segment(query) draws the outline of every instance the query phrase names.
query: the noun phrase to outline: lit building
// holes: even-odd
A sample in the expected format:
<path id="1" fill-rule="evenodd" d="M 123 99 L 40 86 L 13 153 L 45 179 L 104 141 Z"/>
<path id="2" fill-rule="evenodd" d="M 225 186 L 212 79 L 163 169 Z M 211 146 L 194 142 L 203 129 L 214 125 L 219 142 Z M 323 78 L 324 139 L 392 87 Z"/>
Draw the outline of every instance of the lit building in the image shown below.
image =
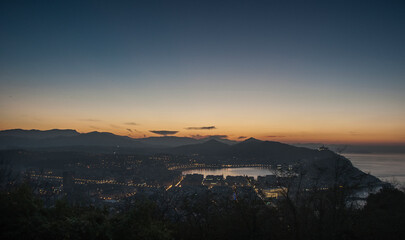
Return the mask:
<path id="1" fill-rule="evenodd" d="M 273 198 L 277 199 L 283 196 L 283 195 L 287 190 L 287 188 L 281 187 L 279 188 L 275 188 L 263 189 L 262 192 L 266 199 L 267 198 Z"/>

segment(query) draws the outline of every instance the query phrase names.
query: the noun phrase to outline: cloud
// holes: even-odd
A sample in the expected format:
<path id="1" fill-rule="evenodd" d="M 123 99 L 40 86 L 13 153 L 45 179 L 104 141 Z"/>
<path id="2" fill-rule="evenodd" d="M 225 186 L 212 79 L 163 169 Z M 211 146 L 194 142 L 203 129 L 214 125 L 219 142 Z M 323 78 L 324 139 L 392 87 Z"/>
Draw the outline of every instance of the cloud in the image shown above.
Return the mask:
<path id="1" fill-rule="evenodd" d="M 98 127 L 90 125 L 89 127 L 95 129 L 101 129 Z"/>
<path id="2" fill-rule="evenodd" d="M 142 132 L 137 130 L 138 129 L 133 129 L 127 128 L 126 130 L 131 133 L 137 133 L 144 134 Z"/>
<path id="3" fill-rule="evenodd" d="M 205 126 L 201 127 L 190 127 L 184 128 L 187 130 L 209 130 L 216 129 L 216 127 L 214 126 Z"/>
<path id="4" fill-rule="evenodd" d="M 247 136 L 239 136 L 238 139 L 243 139 L 247 138 Z"/>
<path id="5" fill-rule="evenodd" d="M 128 125 L 133 125 L 131 126 L 139 125 L 137 123 L 133 122 L 127 122 L 123 124 Z"/>
<path id="6" fill-rule="evenodd" d="M 191 138 L 200 139 L 207 137 L 208 136 L 199 135 L 201 134 L 195 134 L 197 135 L 192 135 L 190 136 Z"/>
<path id="7" fill-rule="evenodd" d="M 212 138 L 226 139 L 229 136 L 227 135 L 203 135 L 197 134 L 195 135 L 191 135 L 191 137 L 197 139 Z"/>
<path id="8" fill-rule="evenodd" d="M 96 119 L 88 118 L 86 119 L 78 119 L 78 121 L 95 122 L 99 122 L 102 120 Z"/>
<path id="9" fill-rule="evenodd" d="M 282 138 L 287 136 L 278 136 L 272 135 L 270 136 L 266 136 L 269 138 Z"/>
<path id="10" fill-rule="evenodd" d="M 156 134 L 165 136 L 169 135 L 173 135 L 179 132 L 180 131 L 176 131 L 162 130 L 148 130 L 151 132 Z"/>
<path id="11" fill-rule="evenodd" d="M 112 124 L 110 124 L 111 127 L 116 128 L 120 128 L 122 127 Z"/>

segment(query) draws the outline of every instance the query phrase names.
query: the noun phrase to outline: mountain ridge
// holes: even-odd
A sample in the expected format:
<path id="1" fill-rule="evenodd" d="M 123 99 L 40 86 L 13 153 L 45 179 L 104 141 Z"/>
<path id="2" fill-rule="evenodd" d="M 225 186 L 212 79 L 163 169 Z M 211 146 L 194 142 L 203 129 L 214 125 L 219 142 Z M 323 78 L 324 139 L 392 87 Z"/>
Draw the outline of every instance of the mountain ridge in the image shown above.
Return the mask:
<path id="1" fill-rule="evenodd" d="M 32 129 L 28 130 L 20 129 L 7 129 L 9 130 L 4 130 L 0 131 L 0 136 L 9 136 L 14 137 L 29 138 L 40 139 L 56 137 L 63 136 L 76 136 L 80 134 L 80 133 L 73 129 L 58 129 L 42 130 Z"/>
<path id="2" fill-rule="evenodd" d="M 119 151 L 119 149 L 135 153 L 152 154 L 162 153 L 167 154 L 198 156 L 200 160 L 207 164 L 231 163 L 236 164 L 259 164 L 293 166 L 298 165 L 308 174 L 307 179 L 315 178 L 321 181 L 330 183 L 333 182 L 334 170 L 336 163 L 340 164 L 340 168 L 344 169 L 340 177 L 344 180 L 349 180 L 353 183 L 361 183 L 355 180 L 359 178 L 366 179 L 361 182 L 370 183 L 377 183 L 380 181 L 373 176 L 366 174 L 354 167 L 348 159 L 329 150 L 318 150 L 294 146 L 283 143 L 271 141 L 263 141 L 252 138 L 246 140 L 235 144 L 230 145 L 223 142 L 219 139 L 196 139 L 172 137 L 161 137 L 145 138 L 156 142 L 172 140 L 171 145 L 163 147 L 155 144 L 149 144 L 139 139 L 135 139 L 125 136 L 121 136 L 106 132 L 93 132 L 76 134 L 72 131 L 62 132 L 55 130 L 46 131 L 47 136 L 53 137 L 43 138 L 44 133 L 40 131 L 20 130 L 16 130 L 17 134 L 13 135 L 8 132 L 0 131 L 0 149 L 15 149 L 19 148 L 34 149 L 43 149 L 48 148 L 49 151 L 68 149 L 69 151 L 81 149 L 80 151 L 93 151 L 96 149 L 104 151 Z M 178 146 L 179 142 L 184 143 L 190 141 L 194 143 Z M 24 134 L 30 136 L 23 139 Z M 66 132 L 69 136 L 65 136 Z"/>
<path id="3" fill-rule="evenodd" d="M 133 147 L 137 148 L 141 147 L 162 148 L 168 148 L 201 143 L 214 139 L 229 144 L 234 144 L 238 142 L 221 138 L 213 136 L 209 136 L 205 138 L 198 139 L 187 137 L 165 136 L 159 137 L 133 138 L 126 136 L 117 135 L 109 132 L 102 132 L 94 131 L 86 133 L 80 133 L 72 129 L 62 129 L 40 130 L 33 129 L 29 130 L 20 129 L 0 130 L 0 149 L 5 149 L 25 147 L 33 148 L 46 147 L 75 146 L 94 146 L 98 145 L 103 146 L 115 146 L 119 145 L 127 147 Z"/>

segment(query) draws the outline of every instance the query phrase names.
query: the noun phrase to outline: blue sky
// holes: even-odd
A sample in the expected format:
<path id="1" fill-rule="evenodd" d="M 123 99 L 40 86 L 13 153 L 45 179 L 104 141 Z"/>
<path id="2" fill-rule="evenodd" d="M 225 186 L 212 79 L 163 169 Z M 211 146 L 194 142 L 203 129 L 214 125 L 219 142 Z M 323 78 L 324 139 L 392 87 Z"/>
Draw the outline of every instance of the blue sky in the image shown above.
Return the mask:
<path id="1" fill-rule="evenodd" d="M 76 128 L 83 131 L 92 130 L 89 125 L 76 119 L 89 118 L 100 119 L 99 129 L 124 134 L 126 129 L 110 129 L 109 125 L 127 121 L 139 122 L 139 131 L 151 128 L 178 130 L 188 126 L 218 125 L 216 133 L 225 133 L 235 138 L 239 135 L 251 135 L 263 138 L 274 133 L 289 136 L 291 141 L 332 140 L 333 136 L 342 141 L 366 141 L 405 142 L 405 112 L 403 108 L 405 84 L 405 27 L 404 2 L 398 1 L 85 1 L 2 1 L 0 8 L 0 114 L 5 117 L 0 122 L 1 128 Z M 357 132 L 364 137 L 355 136 L 349 132 Z M 193 133 L 179 131 L 183 135 Z"/>

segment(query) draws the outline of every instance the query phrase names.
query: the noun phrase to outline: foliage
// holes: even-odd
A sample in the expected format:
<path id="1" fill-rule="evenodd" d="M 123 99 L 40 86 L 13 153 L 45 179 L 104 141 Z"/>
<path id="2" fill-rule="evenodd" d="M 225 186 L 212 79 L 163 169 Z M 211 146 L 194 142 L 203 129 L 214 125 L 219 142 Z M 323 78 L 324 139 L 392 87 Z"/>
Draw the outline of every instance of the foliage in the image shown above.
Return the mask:
<path id="1" fill-rule="evenodd" d="M 367 203 L 363 210 L 359 213 L 357 222 L 356 223 L 356 228 L 359 235 L 364 239 L 405 239 L 405 193 L 395 188 L 383 188 L 379 193 L 370 195 L 367 200 Z"/>
<path id="2" fill-rule="evenodd" d="M 331 189 L 327 191 L 312 191 L 279 200 L 276 205 L 267 205 L 259 199 L 250 200 L 242 199 L 237 200 L 225 199 L 219 199 L 208 195 L 204 197 L 197 198 L 192 201 L 185 199 L 182 209 L 182 218 L 177 219 L 169 218 L 162 212 L 156 204 L 147 201 L 137 202 L 128 210 L 120 213 L 114 213 L 106 208 L 102 209 L 89 206 L 73 206 L 64 201 L 59 201 L 53 207 L 45 208 L 40 200 L 33 195 L 31 189 L 26 185 L 22 185 L 17 188 L 0 193 L 0 239 L 146 239 L 305 239 L 405 239 L 405 194 L 401 191 L 391 188 L 384 188 L 379 192 L 368 197 L 365 207 L 361 209 L 351 208 L 344 204 L 343 189 Z"/>

